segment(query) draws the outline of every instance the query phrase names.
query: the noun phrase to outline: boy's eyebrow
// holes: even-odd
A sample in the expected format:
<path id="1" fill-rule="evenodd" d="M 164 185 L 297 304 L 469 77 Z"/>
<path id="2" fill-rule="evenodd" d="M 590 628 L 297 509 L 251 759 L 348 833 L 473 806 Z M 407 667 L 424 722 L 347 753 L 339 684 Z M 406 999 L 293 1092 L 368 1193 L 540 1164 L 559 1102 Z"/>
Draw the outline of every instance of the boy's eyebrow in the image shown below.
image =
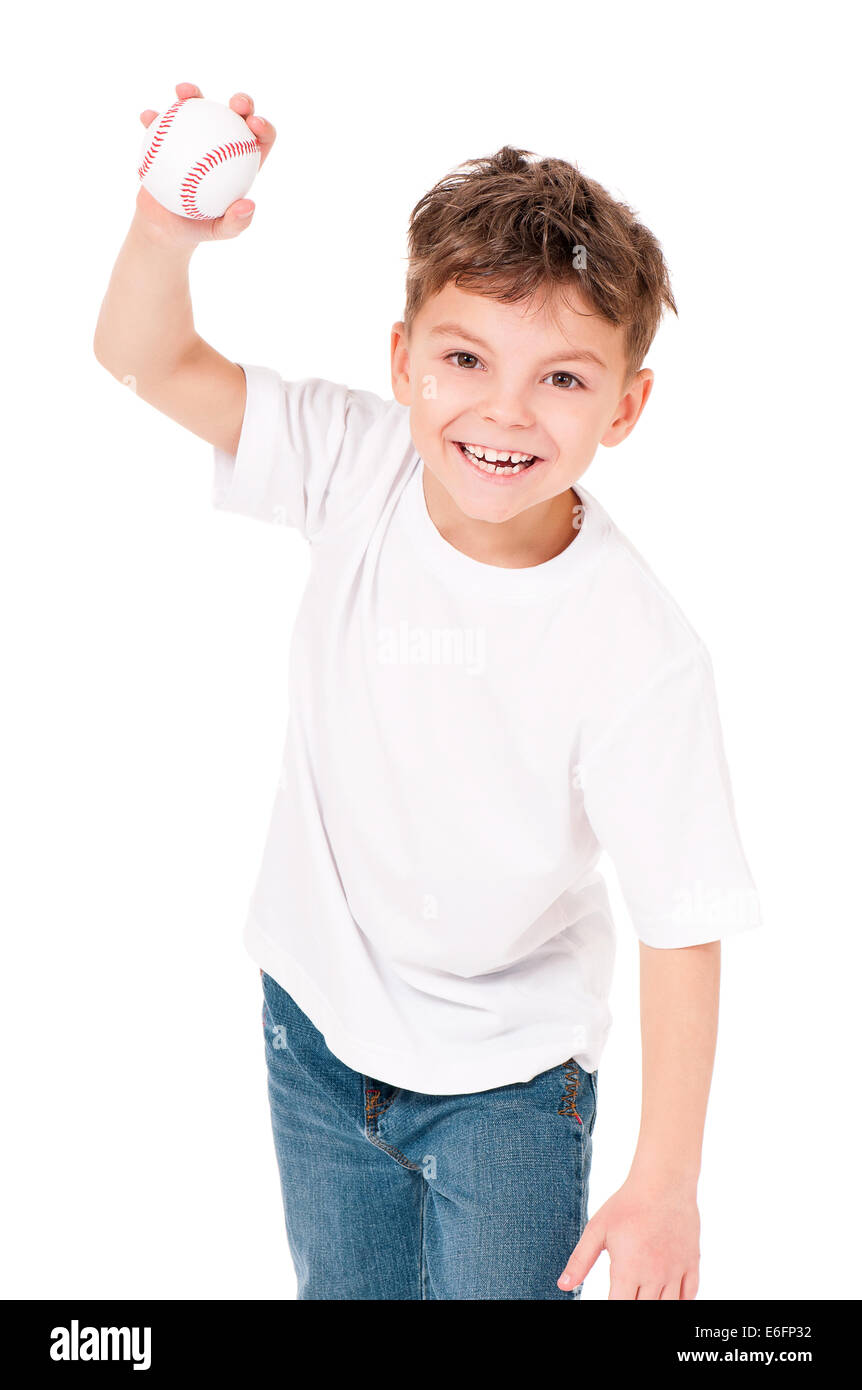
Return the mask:
<path id="1" fill-rule="evenodd" d="M 599 355 L 587 348 L 579 348 L 566 344 L 561 350 L 545 360 L 549 362 L 562 359 L 588 361 L 607 371 L 607 365 Z M 456 322 L 452 321 L 446 321 L 435 326 L 430 332 L 429 336 L 448 336 L 461 337 L 469 340 L 488 351 L 493 351 L 488 344 Z"/>

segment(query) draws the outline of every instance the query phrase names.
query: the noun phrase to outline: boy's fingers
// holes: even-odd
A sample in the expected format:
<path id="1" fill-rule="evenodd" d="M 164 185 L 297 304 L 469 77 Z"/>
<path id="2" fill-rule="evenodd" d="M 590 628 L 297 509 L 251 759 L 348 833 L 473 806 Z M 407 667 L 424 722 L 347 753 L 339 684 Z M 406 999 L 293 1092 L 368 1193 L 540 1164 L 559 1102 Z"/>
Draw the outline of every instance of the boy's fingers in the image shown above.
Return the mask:
<path id="1" fill-rule="evenodd" d="M 663 1287 L 659 1296 L 660 1301 L 678 1301 L 680 1298 L 681 1277 L 673 1279 Z"/>
<path id="2" fill-rule="evenodd" d="M 638 1293 L 638 1286 L 632 1279 L 616 1278 L 612 1275 L 608 1299 L 616 1301 L 635 1301 Z"/>
<path id="3" fill-rule="evenodd" d="M 244 118 L 252 133 L 256 138 L 261 147 L 261 166 L 272 147 L 276 137 L 275 129 L 270 122 L 255 114 L 253 100 L 248 93 L 239 92 L 231 96 L 229 104 L 231 109 Z"/>
<path id="4" fill-rule="evenodd" d="M 589 1221 L 579 1241 L 558 1281 L 558 1286 L 565 1289 L 571 1289 L 582 1283 L 604 1247 L 603 1237 L 598 1228 L 591 1230 Z"/>
<path id="5" fill-rule="evenodd" d="M 276 137 L 276 132 L 274 126 L 269 122 L 263 118 L 257 115 L 252 115 L 247 122 L 252 130 L 253 129 L 259 141 L 264 145 L 271 146 Z"/>
<path id="6" fill-rule="evenodd" d="M 147 129 L 156 117 L 158 113 L 151 109 L 147 109 L 140 113 L 140 119 Z"/>
<path id="7" fill-rule="evenodd" d="M 250 200 L 243 198 L 230 205 L 222 217 L 214 220 L 211 226 L 211 236 L 213 240 L 226 240 L 237 236 L 250 224 L 255 206 Z"/>
<path id="8" fill-rule="evenodd" d="M 261 154 L 260 161 L 262 165 L 272 148 L 276 138 L 276 131 L 273 125 L 264 119 L 255 115 L 248 119 L 247 123 L 250 129 L 257 139 L 261 147 Z"/>

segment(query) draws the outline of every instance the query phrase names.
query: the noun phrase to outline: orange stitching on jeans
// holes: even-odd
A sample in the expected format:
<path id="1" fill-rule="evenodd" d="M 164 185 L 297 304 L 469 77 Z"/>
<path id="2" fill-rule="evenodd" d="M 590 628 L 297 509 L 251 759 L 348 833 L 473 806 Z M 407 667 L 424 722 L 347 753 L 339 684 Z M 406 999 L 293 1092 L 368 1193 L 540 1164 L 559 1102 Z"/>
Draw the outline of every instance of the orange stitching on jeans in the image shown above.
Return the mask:
<path id="1" fill-rule="evenodd" d="M 558 1114 L 573 1117 L 583 1126 L 583 1121 L 574 1105 L 579 1090 L 580 1070 L 574 1058 L 570 1058 L 564 1065 L 566 1069 L 565 1091 L 562 1100 L 561 1106 L 558 1110 Z"/>
<path id="2" fill-rule="evenodd" d="M 377 1130 L 377 1121 L 380 1110 L 379 1102 L 380 1094 L 379 1088 L 365 1087 L 365 1104 L 366 1126 L 369 1127 L 371 1132 L 376 1134 Z"/>
<path id="3" fill-rule="evenodd" d="M 367 1086 L 364 1088 L 367 1137 L 381 1149 L 411 1171 L 421 1171 L 420 1165 L 413 1163 L 396 1147 L 386 1143 L 378 1136 L 378 1123 L 380 1116 L 384 1114 L 400 1088 L 395 1088 L 387 1098 L 380 1103 L 381 1091 L 379 1087 Z"/>
<path id="4" fill-rule="evenodd" d="M 365 1090 L 365 1104 L 366 1122 L 370 1124 L 376 1134 L 379 1119 L 385 1114 L 398 1092 L 398 1088 L 393 1089 L 381 1102 L 381 1089 L 368 1086 Z"/>

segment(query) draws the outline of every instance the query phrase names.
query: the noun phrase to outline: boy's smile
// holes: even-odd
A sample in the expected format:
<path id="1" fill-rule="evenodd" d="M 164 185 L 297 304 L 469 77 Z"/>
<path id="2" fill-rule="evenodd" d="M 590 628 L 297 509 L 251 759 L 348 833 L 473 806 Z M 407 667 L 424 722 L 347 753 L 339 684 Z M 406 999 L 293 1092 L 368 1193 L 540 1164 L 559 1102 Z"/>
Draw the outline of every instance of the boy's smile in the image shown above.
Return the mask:
<path id="1" fill-rule="evenodd" d="M 458 548 L 487 563 L 517 567 L 542 563 L 565 548 L 574 538 L 572 485 L 587 469 L 600 443 L 612 448 L 631 432 L 651 390 L 653 373 L 644 368 L 627 382 L 623 330 L 597 315 L 569 289 L 564 300 L 558 292 L 520 304 L 509 304 L 449 285 L 420 307 L 408 339 L 400 322 L 392 329 L 392 379 L 395 398 L 409 407 L 412 439 L 425 465 L 423 482 L 428 510 L 438 530 Z"/>
<path id="2" fill-rule="evenodd" d="M 454 441 L 467 462 L 471 463 L 487 475 L 497 477 L 516 475 L 539 461 L 537 456 L 515 451 L 508 452 L 497 446 L 478 445 Z"/>

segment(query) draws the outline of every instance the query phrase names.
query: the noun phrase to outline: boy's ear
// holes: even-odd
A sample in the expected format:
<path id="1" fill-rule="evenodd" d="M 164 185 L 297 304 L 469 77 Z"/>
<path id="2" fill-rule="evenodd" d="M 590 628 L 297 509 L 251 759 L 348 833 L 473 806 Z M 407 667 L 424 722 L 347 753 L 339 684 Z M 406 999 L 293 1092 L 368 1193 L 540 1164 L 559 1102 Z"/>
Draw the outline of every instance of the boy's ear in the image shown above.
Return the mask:
<path id="1" fill-rule="evenodd" d="M 642 368 L 636 374 L 617 404 L 613 419 L 599 442 L 606 447 L 613 447 L 621 442 L 630 434 L 642 412 L 653 386 L 655 373 L 649 368 Z"/>
<path id="2" fill-rule="evenodd" d="M 400 404 L 409 405 L 411 399 L 410 388 L 409 356 L 404 322 L 400 321 L 394 324 L 391 331 L 391 371 L 393 395 Z"/>

